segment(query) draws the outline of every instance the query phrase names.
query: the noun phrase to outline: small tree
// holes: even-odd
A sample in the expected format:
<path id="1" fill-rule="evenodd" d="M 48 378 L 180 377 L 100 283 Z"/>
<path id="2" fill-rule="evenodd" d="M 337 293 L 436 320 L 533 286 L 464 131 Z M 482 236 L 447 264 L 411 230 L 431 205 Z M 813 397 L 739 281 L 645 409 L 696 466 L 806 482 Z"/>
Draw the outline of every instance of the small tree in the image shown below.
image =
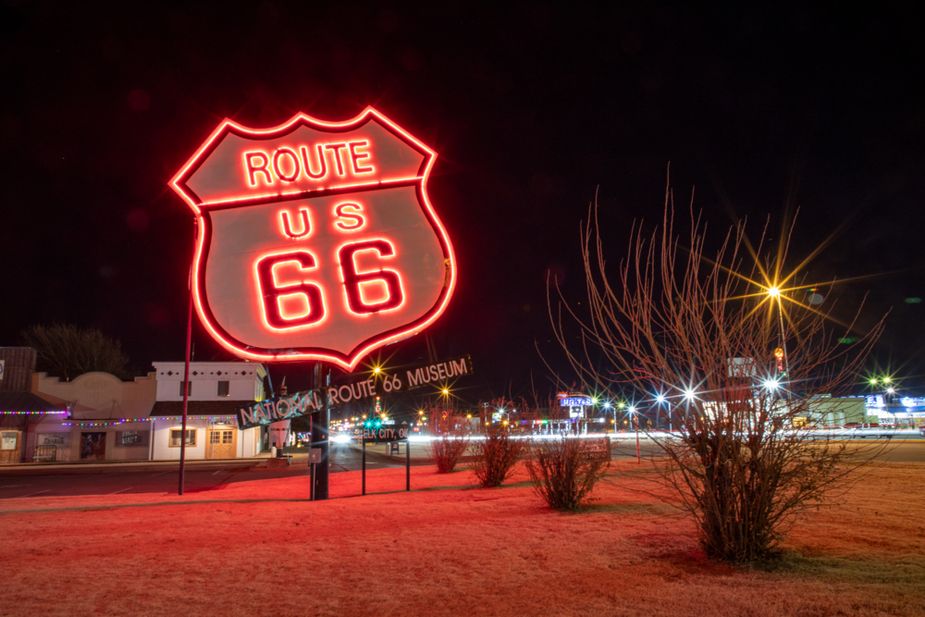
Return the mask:
<path id="1" fill-rule="evenodd" d="M 449 434 L 445 433 L 439 438 L 432 440 L 430 447 L 432 456 L 436 464 L 438 473 L 448 473 L 452 472 L 467 449 L 469 444 L 469 440 L 468 436 L 456 434 Z"/>
<path id="2" fill-rule="evenodd" d="M 25 343 L 36 350 L 39 369 L 68 380 L 90 371 L 101 371 L 110 373 L 123 378 L 127 376 L 128 357 L 123 353 L 120 342 L 106 336 L 97 329 L 84 329 L 68 324 L 54 324 L 49 326 L 35 325 L 21 333 Z"/>
<path id="3" fill-rule="evenodd" d="M 537 441 L 531 447 L 531 456 L 526 463 L 535 491 L 553 508 L 563 510 L 576 510 L 586 503 L 595 485 L 603 476 L 609 464 L 609 451 L 602 452 L 597 443 L 588 440 L 562 437 L 557 439 Z M 609 448 L 609 440 L 603 439 L 604 444 L 605 448 Z"/>
<path id="4" fill-rule="evenodd" d="M 483 488 L 500 486 L 511 474 L 524 449 L 524 441 L 512 439 L 508 432 L 496 427 L 491 427 L 481 440 L 474 442 L 475 462 L 472 469 Z"/>
<path id="5" fill-rule="evenodd" d="M 668 459 L 664 479 L 699 526 L 701 542 L 708 555 L 740 563 L 772 556 L 786 522 L 808 507 L 820 503 L 826 494 L 856 463 L 845 443 L 825 439 L 810 431 L 818 399 L 836 394 L 852 384 L 883 326 L 882 319 L 856 335 L 860 307 L 846 323 L 834 318 L 831 297 L 824 308 L 808 301 L 810 285 L 799 277 L 806 260 L 789 273 L 783 269 L 795 223 L 786 224 L 774 247 L 763 232 L 754 244 L 748 239 L 744 222 L 733 223 L 718 239 L 718 249 L 708 251 L 705 224 L 692 212 L 688 233 L 676 232 L 671 192 L 668 188 L 662 225 L 647 233 L 639 223 L 632 228 L 626 255 L 615 270 L 605 260 L 597 207 L 594 203 L 580 237 L 588 297 L 582 312 L 567 303 L 562 292 L 548 304 L 555 334 L 571 365 L 589 389 L 601 394 L 630 393 L 639 411 L 662 409 L 676 432 L 672 438 L 653 438 Z"/>

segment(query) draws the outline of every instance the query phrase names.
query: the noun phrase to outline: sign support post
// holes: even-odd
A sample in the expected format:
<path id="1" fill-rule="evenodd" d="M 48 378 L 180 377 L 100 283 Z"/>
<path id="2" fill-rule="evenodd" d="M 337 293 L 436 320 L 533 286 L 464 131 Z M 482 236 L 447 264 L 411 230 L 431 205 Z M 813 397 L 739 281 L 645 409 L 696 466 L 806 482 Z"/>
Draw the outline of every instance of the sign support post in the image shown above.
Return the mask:
<path id="1" fill-rule="evenodd" d="M 329 435 L 330 409 L 327 394 L 327 386 L 330 380 L 330 372 L 322 370 L 321 365 L 317 364 L 315 370 L 315 374 L 321 384 L 323 403 L 322 411 L 317 412 L 318 420 L 313 420 L 311 425 L 312 429 L 311 438 L 312 445 L 321 449 L 321 455 L 320 462 L 316 464 L 316 470 L 313 487 L 313 495 L 315 500 L 328 500 L 329 449 Z"/>
<path id="2" fill-rule="evenodd" d="M 309 488 L 309 500 L 314 502 L 315 469 L 315 463 L 313 459 L 313 450 L 314 446 L 312 438 L 313 432 L 313 415 L 308 415 L 309 423 L 309 481 L 310 479 Z"/>
<path id="3" fill-rule="evenodd" d="M 411 464 L 410 447 L 410 438 L 406 437 L 405 441 L 406 449 L 406 491 L 410 491 L 410 468 Z"/>
<path id="4" fill-rule="evenodd" d="M 188 307 L 186 340 L 183 385 L 183 398 L 181 432 L 180 458 L 178 476 L 178 495 L 184 495 L 186 446 L 188 411 L 188 401 L 190 388 L 189 379 L 191 356 L 192 323 L 193 305 L 193 288 L 192 273 L 191 271 L 188 283 Z"/>
<path id="5" fill-rule="evenodd" d="M 362 479 L 361 484 L 361 493 L 364 497 L 366 494 L 366 442 L 365 437 L 362 441 L 362 471 L 361 475 Z"/>

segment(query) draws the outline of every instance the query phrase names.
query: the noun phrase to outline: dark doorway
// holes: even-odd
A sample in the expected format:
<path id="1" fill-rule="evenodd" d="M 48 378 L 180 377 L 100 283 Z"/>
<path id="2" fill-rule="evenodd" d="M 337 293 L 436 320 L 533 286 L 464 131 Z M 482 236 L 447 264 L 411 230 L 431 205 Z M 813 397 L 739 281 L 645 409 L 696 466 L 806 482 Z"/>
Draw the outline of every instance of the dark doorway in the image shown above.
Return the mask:
<path id="1" fill-rule="evenodd" d="M 83 460 L 105 460 L 106 432 L 84 432 L 81 434 L 80 451 L 80 458 Z"/>

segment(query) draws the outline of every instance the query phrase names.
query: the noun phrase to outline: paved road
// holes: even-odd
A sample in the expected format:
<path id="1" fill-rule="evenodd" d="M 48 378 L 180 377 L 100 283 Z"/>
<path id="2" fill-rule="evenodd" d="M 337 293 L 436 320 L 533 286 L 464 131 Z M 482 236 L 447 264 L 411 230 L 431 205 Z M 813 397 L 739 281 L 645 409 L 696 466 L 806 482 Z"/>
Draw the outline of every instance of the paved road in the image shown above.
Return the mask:
<path id="1" fill-rule="evenodd" d="M 166 466 L 141 470 L 128 470 L 118 467 L 81 473 L 72 471 L 59 475 L 35 475 L 12 472 L 0 474 L 0 499 L 35 496 L 102 495 L 176 491 L 178 480 L 177 466 Z M 293 457 L 290 466 L 281 468 L 267 468 L 262 464 L 243 464 L 239 462 L 211 463 L 206 466 L 188 465 L 185 474 L 185 492 L 190 493 L 206 491 L 227 483 L 303 475 L 307 475 L 307 458 L 303 455 Z M 331 472 L 361 469 L 361 454 L 348 445 L 333 444 Z M 403 464 L 378 454 L 370 448 L 367 459 L 367 468 L 371 470 Z"/>
<path id="2" fill-rule="evenodd" d="M 177 469 L 172 466 L 141 471 L 129 471 L 115 467 L 111 470 L 61 475 L 29 475 L 10 473 L 0 476 L 0 500 L 33 496 L 104 495 L 128 493 L 174 492 L 177 485 Z M 186 472 L 186 492 L 191 493 L 210 490 L 226 483 L 302 475 L 307 475 L 306 459 L 304 455 L 294 457 L 290 467 L 271 469 L 231 462 L 200 468 L 190 465 Z M 925 441 L 889 443 L 881 456 L 882 460 L 893 462 L 925 462 Z M 333 444 L 331 472 L 360 469 L 360 452 L 347 444 Z M 371 470 L 404 465 L 402 457 L 391 459 L 383 455 L 384 446 L 373 446 L 367 451 L 367 468 Z M 617 442 L 613 452 L 614 460 L 626 460 L 635 457 L 635 440 Z M 642 457 L 650 457 L 658 454 L 657 446 L 646 440 L 641 440 L 640 447 Z M 427 464 L 418 456 L 424 453 L 424 446 L 417 446 L 411 450 L 417 458 L 414 464 Z"/>

